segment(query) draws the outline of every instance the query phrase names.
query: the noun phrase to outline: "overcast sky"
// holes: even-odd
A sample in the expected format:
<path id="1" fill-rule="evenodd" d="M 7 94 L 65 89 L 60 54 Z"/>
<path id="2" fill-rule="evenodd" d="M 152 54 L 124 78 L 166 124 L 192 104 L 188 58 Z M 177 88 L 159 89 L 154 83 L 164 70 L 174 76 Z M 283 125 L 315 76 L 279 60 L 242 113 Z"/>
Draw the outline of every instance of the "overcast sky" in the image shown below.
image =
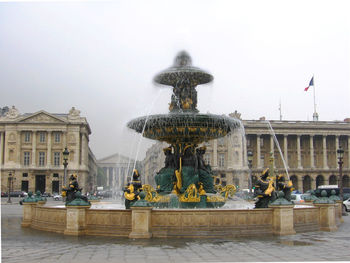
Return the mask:
<path id="1" fill-rule="evenodd" d="M 91 127 L 90 146 L 98 159 L 119 152 L 129 156 L 130 148 L 137 149 L 139 137 L 125 128 L 127 121 L 135 117 L 152 113 L 166 113 L 172 89 L 160 89 L 151 82 L 155 74 L 172 65 L 176 53 L 182 50 L 188 51 L 192 57 L 193 64 L 210 72 L 214 77 L 214 84 L 198 87 L 199 111 L 220 114 L 228 114 L 236 110 L 242 113 L 242 119 L 259 119 L 262 115 L 271 120 L 279 119 L 279 104 L 281 100 L 283 120 L 312 120 L 313 108 L 313 89 L 303 91 L 314 74 L 317 110 L 320 120 L 342 120 L 350 116 L 350 28 L 349 1 L 280 1 L 202 1 L 163 1 L 88 1 L 66 2 L 0 3 L 0 107 L 15 105 L 21 113 L 34 112 L 42 110 L 52 113 L 67 113 L 73 105 L 86 117 Z"/>

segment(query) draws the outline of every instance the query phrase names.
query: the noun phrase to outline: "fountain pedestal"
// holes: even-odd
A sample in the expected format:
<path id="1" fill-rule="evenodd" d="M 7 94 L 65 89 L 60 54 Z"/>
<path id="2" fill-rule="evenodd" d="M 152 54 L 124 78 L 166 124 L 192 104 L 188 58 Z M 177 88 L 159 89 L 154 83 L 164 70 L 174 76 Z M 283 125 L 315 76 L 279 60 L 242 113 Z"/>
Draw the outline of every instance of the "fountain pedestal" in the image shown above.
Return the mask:
<path id="1" fill-rule="evenodd" d="M 327 203 L 329 204 L 323 203 L 324 204 L 318 203 L 314 203 L 314 206 L 318 208 L 319 210 L 319 222 L 320 230 L 323 231 L 335 231 L 337 230 L 336 221 L 336 211 L 335 213 L 336 206 L 335 204 Z"/>
<path id="2" fill-rule="evenodd" d="M 64 234 L 67 235 L 79 236 L 80 235 L 85 235 L 86 225 L 86 209 L 91 208 L 88 206 L 77 206 L 73 207 L 67 207 L 66 218 L 66 229 L 64 230 Z"/>
<path id="3" fill-rule="evenodd" d="M 297 233 L 294 229 L 293 210 L 294 205 L 274 205 L 273 208 L 273 234 L 282 236 L 283 235 L 291 235 Z"/>
<path id="4" fill-rule="evenodd" d="M 150 232 L 151 228 L 151 213 L 152 207 L 131 207 L 132 213 L 132 231 L 129 235 L 129 238 L 150 238 L 152 237 L 152 233 Z"/>
<path id="5" fill-rule="evenodd" d="M 32 218 L 34 217 L 34 212 L 35 214 L 34 207 L 38 204 L 35 202 L 29 202 L 25 203 L 24 201 L 23 206 L 23 219 L 21 225 L 23 227 L 30 227 L 32 222 Z"/>

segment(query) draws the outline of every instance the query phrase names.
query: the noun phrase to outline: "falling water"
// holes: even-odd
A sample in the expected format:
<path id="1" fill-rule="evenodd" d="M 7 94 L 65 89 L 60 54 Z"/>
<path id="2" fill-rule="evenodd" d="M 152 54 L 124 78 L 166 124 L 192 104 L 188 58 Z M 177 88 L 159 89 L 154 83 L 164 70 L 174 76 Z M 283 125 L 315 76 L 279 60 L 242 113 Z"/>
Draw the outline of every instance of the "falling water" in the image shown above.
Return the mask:
<path id="1" fill-rule="evenodd" d="M 158 93 L 153 100 L 151 104 L 147 113 L 145 122 L 141 133 L 139 139 L 137 147 L 136 155 L 134 161 L 133 170 L 135 169 L 137 160 L 138 159 L 138 155 L 140 150 L 140 146 L 142 141 L 144 137 L 143 136 L 146 125 L 151 112 L 154 106 L 156 101 L 157 101 L 160 96 L 161 92 L 162 94 L 162 89 L 159 89 Z M 129 166 L 128 164 L 128 168 L 129 170 Z"/>
<path id="2" fill-rule="evenodd" d="M 286 163 L 284 158 L 278 141 L 274 131 L 271 124 L 269 120 L 266 120 L 267 125 L 268 124 L 270 131 L 273 136 L 274 141 L 278 149 L 284 166 L 288 180 L 290 179 Z"/>

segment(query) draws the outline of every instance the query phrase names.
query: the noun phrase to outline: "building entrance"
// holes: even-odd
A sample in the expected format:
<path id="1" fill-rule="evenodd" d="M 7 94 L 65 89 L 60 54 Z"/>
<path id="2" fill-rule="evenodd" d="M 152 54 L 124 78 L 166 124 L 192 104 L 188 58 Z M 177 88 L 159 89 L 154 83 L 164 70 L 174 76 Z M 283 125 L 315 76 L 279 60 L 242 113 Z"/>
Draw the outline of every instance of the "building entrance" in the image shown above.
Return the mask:
<path id="1" fill-rule="evenodd" d="M 52 181 L 52 193 L 59 193 L 59 181 Z"/>
<path id="2" fill-rule="evenodd" d="M 46 189 L 45 190 L 46 186 L 46 176 L 44 175 L 36 175 L 35 184 L 35 192 L 37 192 L 39 190 L 42 194 L 44 193 Z"/>
<path id="3" fill-rule="evenodd" d="M 28 185 L 28 181 L 22 181 L 21 186 L 21 191 L 27 192 L 28 194 L 28 187 L 29 189 Z"/>

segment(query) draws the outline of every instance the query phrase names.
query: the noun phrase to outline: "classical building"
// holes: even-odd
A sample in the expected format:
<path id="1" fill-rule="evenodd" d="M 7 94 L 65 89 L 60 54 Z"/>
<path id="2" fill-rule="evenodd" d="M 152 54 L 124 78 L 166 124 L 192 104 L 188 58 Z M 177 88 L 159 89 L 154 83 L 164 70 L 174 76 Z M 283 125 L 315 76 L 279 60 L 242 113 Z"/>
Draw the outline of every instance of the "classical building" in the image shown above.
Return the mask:
<path id="1" fill-rule="evenodd" d="M 52 114 L 42 110 L 35 113 L 30 113 L 20 114 L 16 108 L 12 107 L 5 115 L 0 117 L 0 162 L 1 184 L 1 191 L 7 192 L 8 186 L 9 176 L 13 176 L 13 190 L 49 192 L 48 193 L 60 192 L 62 188 L 64 172 L 62 151 L 67 147 L 69 151 L 68 166 L 68 175 L 74 173 L 78 173 L 78 181 L 84 192 L 93 190 L 96 176 L 96 170 L 93 163 L 96 160 L 88 146 L 91 131 L 88 123 L 85 117 L 80 117 L 80 112 L 73 107 L 68 114 Z"/>
<path id="2" fill-rule="evenodd" d="M 102 168 L 105 175 L 107 179 L 106 185 L 102 186 L 110 190 L 120 191 L 125 186 L 132 176 L 132 172 L 134 167 L 140 171 L 142 170 L 139 162 L 136 162 L 132 159 L 117 153 L 112 155 L 108 156 L 97 161 L 98 167 Z"/>
<path id="3" fill-rule="evenodd" d="M 317 186 L 327 184 L 338 184 L 339 168 L 336 152 L 339 147 L 344 148 L 343 181 L 344 187 L 350 187 L 349 177 L 350 169 L 350 121 L 269 121 L 261 120 L 242 120 L 243 128 L 235 131 L 231 135 L 204 143 L 207 149 L 204 158 L 207 164 L 210 164 L 215 175 L 219 178 L 223 185 L 230 184 L 237 185 L 241 188 L 248 188 L 249 182 L 249 172 L 247 158 L 247 152 L 251 150 L 253 154 L 252 171 L 253 186 L 263 169 L 269 166 L 271 151 L 274 157 L 274 165 L 279 173 L 286 173 L 285 165 L 296 189 L 304 192 L 310 189 L 316 189 Z M 148 150 L 143 163 L 146 181 L 154 185 L 154 175 L 164 166 L 164 155 L 162 150 L 167 144 L 157 143 Z M 229 116 L 239 117 L 236 113 Z"/>

